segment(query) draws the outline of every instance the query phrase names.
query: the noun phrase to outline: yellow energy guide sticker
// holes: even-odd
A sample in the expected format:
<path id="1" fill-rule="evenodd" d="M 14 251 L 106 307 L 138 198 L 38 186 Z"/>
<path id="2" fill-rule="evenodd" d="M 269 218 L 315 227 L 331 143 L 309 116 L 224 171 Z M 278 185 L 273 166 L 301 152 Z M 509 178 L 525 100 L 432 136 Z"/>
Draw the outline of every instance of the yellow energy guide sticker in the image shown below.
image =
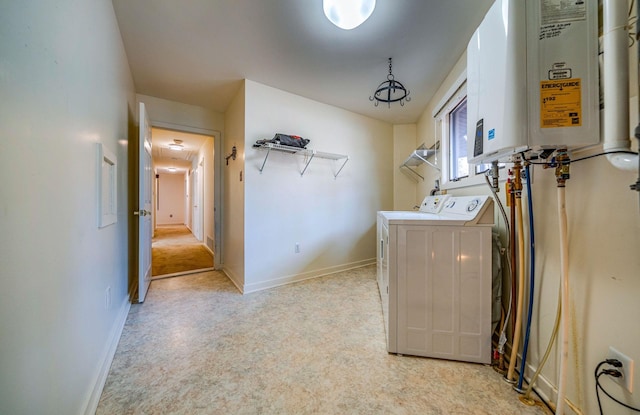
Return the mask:
<path id="1" fill-rule="evenodd" d="M 581 95 L 581 78 L 574 78 L 572 79 L 563 79 L 547 81 L 541 81 L 540 86 L 540 128 L 546 128 L 571 127 L 580 127 L 582 122 Z"/>

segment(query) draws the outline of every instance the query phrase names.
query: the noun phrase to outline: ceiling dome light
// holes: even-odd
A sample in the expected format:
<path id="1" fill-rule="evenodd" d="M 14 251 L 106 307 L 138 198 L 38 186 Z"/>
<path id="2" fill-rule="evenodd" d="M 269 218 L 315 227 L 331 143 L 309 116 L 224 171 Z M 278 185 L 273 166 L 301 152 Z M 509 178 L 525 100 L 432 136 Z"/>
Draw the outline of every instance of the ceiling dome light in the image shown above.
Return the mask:
<path id="1" fill-rule="evenodd" d="M 178 139 L 173 139 L 174 143 L 170 143 L 168 146 L 171 150 L 178 151 L 182 151 L 184 148 L 182 144 L 183 141 Z"/>
<path id="2" fill-rule="evenodd" d="M 375 7 L 376 0 L 323 0 L 323 9 L 326 16 L 333 24 L 345 30 L 350 30 L 355 28 L 360 25 L 370 17 Z"/>

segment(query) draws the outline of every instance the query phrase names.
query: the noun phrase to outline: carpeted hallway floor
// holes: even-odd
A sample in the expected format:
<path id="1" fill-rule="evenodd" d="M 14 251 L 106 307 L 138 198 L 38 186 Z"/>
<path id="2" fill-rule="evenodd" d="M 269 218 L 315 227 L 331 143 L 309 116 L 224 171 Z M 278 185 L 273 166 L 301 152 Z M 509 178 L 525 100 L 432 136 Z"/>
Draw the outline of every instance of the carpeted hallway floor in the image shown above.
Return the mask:
<path id="1" fill-rule="evenodd" d="M 217 270 L 175 278 L 153 280 L 145 303 L 132 305 L 100 401 L 96 414 L 260 414 L 269 415 L 332 414 L 545 415 L 544 408 L 526 406 L 519 402 L 517 393 L 489 366 L 388 354 L 374 265 L 245 295 L 240 294 L 227 277 Z"/>
<path id="2" fill-rule="evenodd" d="M 155 277 L 174 274 L 196 270 L 209 269 L 213 267 L 213 257 L 209 251 L 194 236 L 188 228 L 184 225 L 161 225 L 156 228 L 155 235 L 152 241 L 152 276 Z"/>

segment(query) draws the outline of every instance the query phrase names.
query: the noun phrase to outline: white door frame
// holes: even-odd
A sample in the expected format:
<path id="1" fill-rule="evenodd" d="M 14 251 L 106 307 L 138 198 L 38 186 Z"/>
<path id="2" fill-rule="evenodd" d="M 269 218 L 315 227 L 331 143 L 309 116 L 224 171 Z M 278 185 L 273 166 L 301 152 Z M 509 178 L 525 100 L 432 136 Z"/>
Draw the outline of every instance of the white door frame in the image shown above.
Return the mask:
<path id="1" fill-rule="evenodd" d="M 223 187 L 223 156 L 222 133 L 220 131 L 181 125 L 159 121 L 152 120 L 150 124 L 154 127 L 171 130 L 206 135 L 214 138 L 213 146 L 214 178 L 213 188 L 214 186 L 214 210 L 213 214 L 214 218 L 214 269 L 221 269 L 224 248 L 222 244 L 222 223 L 223 203 L 222 204 Z M 193 193 L 191 197 L 193 200 Z"/>
<path id="2" fill-rule="evenodd" d="M 192 233 L 198 241 L 203 242 L 202 232 L 203 228 L 202 190 L 201 181 L 202 169 L 200 165 L 198 164 L 192 175 L 193 180 L 192 207 L 191 205 L 192 213 Z"/>
<path id="3" fill-rule="evenodd" d="M 138 219 L 138 226 L 139 230 L 138 239 L 138 296 L 137 301 L 141 304 L 144 300 L 151 281 L 152 269 L 152 259 L 151 250 L 153 230 L 153 218 L 154 214 L 153 203 L 154 194 L 153 189 L 154 180 L 152 160 L 152 144 L 151 127 L 148 114 L 142 101 L 139 104 L 139 164 L 137 173 L 139 177 L 138 200 L 138 210 L 133 213 Z"/>

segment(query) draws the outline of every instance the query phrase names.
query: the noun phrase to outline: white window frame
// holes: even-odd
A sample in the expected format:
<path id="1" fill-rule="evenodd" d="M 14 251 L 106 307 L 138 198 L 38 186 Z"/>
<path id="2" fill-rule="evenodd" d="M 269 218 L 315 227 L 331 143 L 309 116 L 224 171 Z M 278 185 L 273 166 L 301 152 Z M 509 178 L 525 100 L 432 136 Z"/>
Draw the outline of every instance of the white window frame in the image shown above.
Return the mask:
<path id="1" fill-rule="evenodd" d="M 454 181 L 450 176 L 450 157 L 451 153 L 450 138 L 450 124 L 449 120 L 451 112 L 461 103 L 467 98 L 466 77 L 466 71 L 464 71 L 454 83 L 437 106 L 432 114 L 434 118 L 436 141 L 440 140 L 441 152 L 442 150 L 441 189 L 446 190 L 479 185 L 485 183 L 484 173 L 476 173 L 476 164 L 469 164 L 469 175 Z"/>

